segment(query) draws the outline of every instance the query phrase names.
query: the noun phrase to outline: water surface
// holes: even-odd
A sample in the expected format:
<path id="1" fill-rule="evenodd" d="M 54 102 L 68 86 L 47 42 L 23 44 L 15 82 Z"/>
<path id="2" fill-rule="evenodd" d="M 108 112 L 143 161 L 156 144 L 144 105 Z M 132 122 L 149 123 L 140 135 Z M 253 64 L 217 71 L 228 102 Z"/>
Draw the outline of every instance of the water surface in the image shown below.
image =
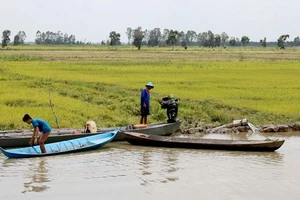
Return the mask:
<path id="1" fill-rule="evenodd" d="M 223 135 L 213 134 L 202 136 L 206 138 L 237 139 L 247 139 L 282 138 L 287 140 L 280 149 L 274 152 L 242 152 L 207 150 L 177 149 L 146 147 L 134 146 L 124 142 L 114 142 L 100 149 L 87 152 L 40 158 L 22 159 L 8 159 L 0 153 L 0 199 L 71 199 L 75 200 L 90 199 L 113 199 L 134 200 L 147 199 L 164 200 L 168 199 L 177 200 L 187 199 L 191 200 L 208 199 L 228 200 L 233 199 L 273 199 L 300 199 L 300 131 L 290 133 L 283 133 L 246 135 L 228 134 Z"/>

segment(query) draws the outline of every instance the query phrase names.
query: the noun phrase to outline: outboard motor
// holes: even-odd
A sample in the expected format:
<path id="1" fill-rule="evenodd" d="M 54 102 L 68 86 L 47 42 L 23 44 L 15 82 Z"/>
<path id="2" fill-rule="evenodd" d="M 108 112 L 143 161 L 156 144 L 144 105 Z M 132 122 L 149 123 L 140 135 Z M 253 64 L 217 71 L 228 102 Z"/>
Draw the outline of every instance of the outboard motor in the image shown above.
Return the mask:
<path id="1" fill-rule="evenodd" d="M 172 94 L 167 97 L 162 98 L 159 102 L 161 104 L 161 108 L 167 110 L 168 122 L 168 123 L 175 122 L 177 121 L 178 107 L 178 99 L 175 99 Z"/>

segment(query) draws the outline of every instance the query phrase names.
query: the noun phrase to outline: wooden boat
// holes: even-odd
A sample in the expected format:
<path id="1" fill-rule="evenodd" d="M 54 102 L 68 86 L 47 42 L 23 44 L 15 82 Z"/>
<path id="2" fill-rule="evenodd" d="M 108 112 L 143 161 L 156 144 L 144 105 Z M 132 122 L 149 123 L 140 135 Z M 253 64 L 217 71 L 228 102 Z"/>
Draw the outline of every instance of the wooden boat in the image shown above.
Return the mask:
<path id="1" fill-rule="evenodd" d="M 215 139 L 188 138 L 165 136 L 160 136 L 143 134 L 139 133 L 129 132 L 124 132 L 124 139 L 130 143 L 134 145 L 150 146 L 163 147 L 184 148 L 201 149 L 228 150 L 237 151 L 274 151 L 280 148 L 283 144 L 285 140 L 279 140 L 281 139 L 273 140 L 268 139 L 264 140 L 237 140 Z"/>
<path id="2" fill-rule="evenodd" d="M 123 137 L 123 132 L 126 131 L 136 132 L 148 134 L 153 135 L 162 135 L 166 136 L 175 133 L 179 128 L 182 121 L 178 121 L 170 123 L 164 123 L 150 124 L 145 127 L 135 128 L 134 125 L 123 127 L 121 127 L 113 141 L 120 141 L 124 140 Z M 46 143 L 50 143 L 57 142 L 85 137 L 107 132 L 108 131 L 112 131 L 116 128 L 98 128 L 98 133 L 85 133 L 81 130 L 71 129 L 67 129 L 53 130 L 46 141 Z M 13 133 L 0 133 L 0 147 L 5 148 L 19 147 L 23 147 L 28 146 L 28 144 L 32 135 L 32 131 L 25 131 L 27 132 Z"/>
<path id="3" fill-rule="evenodd" d="M 113 140 L 114 137 L 116 136 L 119 129 L 114 129 L 116 130 L 112 131 L 87 137 L 69 140 L 47 144 L 45 144 L 45 148 L 47 152 L 48 153 L 41 153 L 41 151 L 39 145 L 28 147 L 13 149 L 6 150 L 1 147 L 0 148 L 4 155 L 8 157 L 9 158 L 24 158 L 35 157 L 48 156 L 62 154 L 71 153 L 90 150 L 99 148 L 103 146 Z"/>

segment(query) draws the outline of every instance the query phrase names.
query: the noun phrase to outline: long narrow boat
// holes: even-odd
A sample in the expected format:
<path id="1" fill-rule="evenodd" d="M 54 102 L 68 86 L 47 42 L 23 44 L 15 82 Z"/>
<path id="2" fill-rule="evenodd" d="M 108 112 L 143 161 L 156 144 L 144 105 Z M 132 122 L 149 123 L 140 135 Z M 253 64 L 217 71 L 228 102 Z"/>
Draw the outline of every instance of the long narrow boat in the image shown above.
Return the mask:
<path id="1" fill-rule="evenodd" d="M 178 121 L 170 123 L 162 123 L 150 124 L 145 127 L 141 127 L 137 128 L 133 125 L 131 126 L 121 127 L 113 141 L 124 141 L 123 136 L 124 131 L 129 131 L 149 134 L 152 135 L 161 135 L 165 136 L 170 135 L 174 133 L 179 129 L 181 123 L 178 119 Z M 57 142 L 85 137 L 107 132 L 108 131 L 114 131 L 115 127 L 111 128 L 98 128 L 98 133 L 83 133 L 82 130 L 78 131 L 75 129 L 72 130 L 70 129 L 53 130 L 46 141 L 46 143 L 50 143 Z M 29 146 L 28 145 L 33 131 L 25 131 L 27 132 L 13 133 L 0 133 L 0 146 L 4 148 L 21 147 Z"/>
<path id="2" fill-rule="evenodd" d="M 276 140 L 267 139 L 265 140 L 237 140 L 215 139 L 191 138 L 187 138 L 167 136 L 159 136 L 130 132 L 124 132 L 124 139 L 130 143 L 134 145 L 150 146 L 161 147 L 184 148 L 201 149 L 228 150 L 237 151 L 274 151 L 280 148 L 283 144 L 285 140 L 278 139 Z"/>
<path id="3" fill-rule="evenodd" d="M 99 148 L 103 146 L 113 140 L 113 139 L 117 134 L 119 130 L 120 129 L 116 129 L 113 131 L 86 137 L 83 138 L 75 139 L 59 142 L 47 144 L 45 146 L 47 153 L 41 153 L 41 151 L 39 145 L 28 147 L 23 148 L 11 149 L 6 150 L 1 147 L 0 148 L 4 155 L 8 157 L 9 158 L 24 158 L 35 157 L 48 156 L 62 154 L 71 153 L 90 150 Z"/>

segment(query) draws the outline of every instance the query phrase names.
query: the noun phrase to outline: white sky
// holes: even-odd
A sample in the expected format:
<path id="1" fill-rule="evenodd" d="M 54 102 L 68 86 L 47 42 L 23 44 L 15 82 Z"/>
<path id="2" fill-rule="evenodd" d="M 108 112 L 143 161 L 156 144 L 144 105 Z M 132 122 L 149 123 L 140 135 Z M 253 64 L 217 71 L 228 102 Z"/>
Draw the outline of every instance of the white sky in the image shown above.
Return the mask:
<path id="1" fill-rule="evenodd" d="M 241 38 L 244 35 L 248 36 L 251 41 L 258 41 L 266 37 L 268 41 L 277 41 L 280 35 L 285 34 L 290 34 L 289 41 L 300 35 L 300 0 L 184 0 L 77 0 L 0 0 L 1 9 L 0 14 L 0 27 L 1 37 L 3 31 L 7 29 L 11 31 L 11 40 L 20 31 L 24 31 L 27 35 L 25 42 L 34 41 L 36 32 L 39 30 L 43 32 L 51 31 L 56 32 L 60 31 L 69 35 L 74 34 L 76 39 L 81 41 L 100 42 L 107 39 L 111 30 L 121 34 L 121 42 L 127 42 L 126 30 L 128 26 L 134 29 L 141 25 L 142 29 L 151 30 L 155 28 L 166 29 L 174 29 L 185 32 L 192 29 L 198 33 L 210 30 L 215 34 L 220 34 L 225 31 L 229 36 Z"/>

